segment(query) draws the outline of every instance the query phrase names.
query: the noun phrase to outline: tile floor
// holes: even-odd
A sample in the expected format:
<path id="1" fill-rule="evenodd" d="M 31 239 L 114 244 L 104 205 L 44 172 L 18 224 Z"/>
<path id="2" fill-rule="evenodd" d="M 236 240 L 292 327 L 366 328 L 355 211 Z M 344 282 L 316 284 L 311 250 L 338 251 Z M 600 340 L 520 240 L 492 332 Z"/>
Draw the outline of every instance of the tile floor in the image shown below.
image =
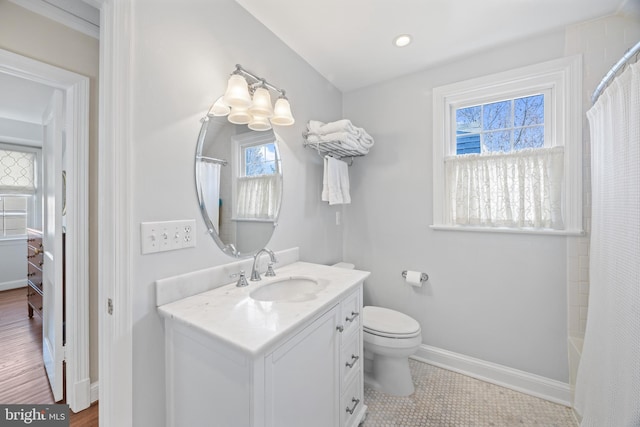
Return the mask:
<path id="1" fill-rule="evenodd" d="M 364 401 L 368 408 L 368 414 L 362 426 L 367 427 L 483 427 L 488 426 L 505 427 L 528 426 L 553 427 L 573 427 L 577 426 L 570 408 L 459 374 L 410 359 L 410 367 L 416 388 L 415 393 L 407 397 L 388 396 L 365 385 Z"/>

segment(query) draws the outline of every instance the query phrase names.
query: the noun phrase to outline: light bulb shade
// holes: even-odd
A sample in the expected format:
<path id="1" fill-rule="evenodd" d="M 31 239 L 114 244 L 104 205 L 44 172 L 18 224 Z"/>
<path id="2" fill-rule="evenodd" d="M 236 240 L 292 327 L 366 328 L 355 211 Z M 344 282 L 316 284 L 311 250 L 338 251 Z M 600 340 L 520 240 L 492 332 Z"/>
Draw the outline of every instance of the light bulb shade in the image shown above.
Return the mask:
<path id="1" fill-rule="evenodd" d="M 249 93 L 247 81 L 240 75 L 236 74 L 232 74 L 229 79 L 227 88 L 222 101 L 227 105 L 233 108 L 248 108 L 251 104 L 251 97 Z"/>
<path id="2" fill-rule="evenodd" d="M 275 125 L 286 126 L 292 125 L 295 121 L 292 115 L 290 105 L 286 97 L 280 97 L 276 102 L 274 108 L 274 114 L 271 119 L 271 123 Z"/>
<path id="3" fill-rule="evenodd" d="M 273 110 L 271 102 L 271 98 L 268 89 L 262 87 L 258 87 L 255 91 L 253 95 L 253 103 L 249 108 L 249 112 L 254 116 L 258 116 L 266 118 L 269 118 L 273 116 Z"/>
<path id="4" fill-rule="evenodd" d="M 268 118 L 263 116 L 253 116 L 252 119 L 248 125 L 248 126 L 251 130 L 258 131 L 265 131 L 271 129 L 272 127 L 270 123 Z"/>
<path id="5" fill-rule="evenodd" d="M 227 117 L 228 121 L 235 124 L 246 124 L 250 122 L 252 118 L 247 109 L 232 107 L 230 113 Z"/>
<path id="6" fill-rule="evenodd" d="M 210 116 L 225 116 L 229 114 L 231 110 L 229 106 L 224 103 L 223 98 L 221 95 L 215 102 L 210 109 L 207 115 Z"/>

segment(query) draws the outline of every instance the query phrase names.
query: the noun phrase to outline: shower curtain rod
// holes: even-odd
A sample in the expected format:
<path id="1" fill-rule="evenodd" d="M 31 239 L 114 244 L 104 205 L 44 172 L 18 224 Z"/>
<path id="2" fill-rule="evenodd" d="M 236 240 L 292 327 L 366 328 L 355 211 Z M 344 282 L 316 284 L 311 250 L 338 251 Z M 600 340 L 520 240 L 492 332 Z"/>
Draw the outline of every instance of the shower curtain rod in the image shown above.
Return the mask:
<path id="1" fill-rule="evenodd" d="M 638 55 L 640 52 L 640 42 L 638 42 L 624 54 L 622 58 L 610 69 L 598 85 L 594 91 L 591 97 L 592 105 L 596 102 L 602 92 L 606 87 L 613 79 L 621 68 L 623 68 L 628 61 L 635 55 Z"/>

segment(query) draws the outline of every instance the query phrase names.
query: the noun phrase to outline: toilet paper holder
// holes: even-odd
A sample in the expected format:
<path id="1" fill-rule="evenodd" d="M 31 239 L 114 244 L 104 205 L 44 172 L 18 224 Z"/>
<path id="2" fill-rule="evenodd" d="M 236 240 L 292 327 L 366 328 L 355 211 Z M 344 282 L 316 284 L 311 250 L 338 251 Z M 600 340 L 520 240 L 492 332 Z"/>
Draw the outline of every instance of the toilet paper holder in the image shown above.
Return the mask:
<path id="1" fill-rule="evenodd" d="M 429 278 L 428 274 L 424 273 L 421 273 L 420 280 L 421 283 L 425 282 L 429 280 Z M 407 270 L 403 270 L 405 271 L 402 271 L 402 277 L 406 279 L 407 274 Z"/>

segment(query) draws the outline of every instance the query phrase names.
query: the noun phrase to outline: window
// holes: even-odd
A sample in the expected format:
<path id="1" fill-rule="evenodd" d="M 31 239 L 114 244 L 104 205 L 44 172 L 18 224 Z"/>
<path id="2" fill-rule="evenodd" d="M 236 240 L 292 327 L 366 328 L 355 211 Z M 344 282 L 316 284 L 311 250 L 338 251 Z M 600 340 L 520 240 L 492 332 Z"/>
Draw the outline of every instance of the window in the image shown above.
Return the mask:
<path id="1" fill-rule="evenodd" d="M 540 148 L 545 146 L 545 141 L 549 141 L 550 137 L 545 138 L 545 95 L 542 93 L 529 96 L 461 108 L 456 108 L 456 154 L 506 152 L 529 148 Z"/>
<path id="2" fill-rule="evenodd" d="M 26 234 L 27 222 L 27 208 L 28 196 L 0 195 L 0 238 Z"/>
<path id="3" fill-rule="evenodd" d="M 0 149 L 0 238 L 26 234 L 28 206 L 36 191 L 36 154 L 33 150 L 25 151 L 15 150 L 3 145 Z"/>
<path id="4" fill-rule="evenodd" d="M 242 154 L 243 164 L 241 169 L 245 176 L 274 175 L 277 171 L 277 160 L 274 141 L 262 144 L 242 146 L 243 156 Z"/>
<path id="5" fill-rule="evenodd" d="M 35 152 L 30 152 L 20 151 L 4 149 L 0 149 L 0 194 L 35 194 Z"/>
<path id="6" fill-rule="evenodd" d="M 581 234 L 582 181 L 581 174 L 581 61 L 579 57 L 571 57 L 441 87 L 434 89 L 434 138 L 433 142 L 434 204 L 434 229 Z"/>
<path id="7" fill-rule="evenodd" d="M 246 132 L 234 136 L 236 150 L 235 158 L 237 158 L 236 169 L 232 192 L 235 196 L 232 216 L 234 221 L 254 221 L 273 222 L 277 216 L 280 205 L 282 183 L 280 158 L 273 132 Z"/>

